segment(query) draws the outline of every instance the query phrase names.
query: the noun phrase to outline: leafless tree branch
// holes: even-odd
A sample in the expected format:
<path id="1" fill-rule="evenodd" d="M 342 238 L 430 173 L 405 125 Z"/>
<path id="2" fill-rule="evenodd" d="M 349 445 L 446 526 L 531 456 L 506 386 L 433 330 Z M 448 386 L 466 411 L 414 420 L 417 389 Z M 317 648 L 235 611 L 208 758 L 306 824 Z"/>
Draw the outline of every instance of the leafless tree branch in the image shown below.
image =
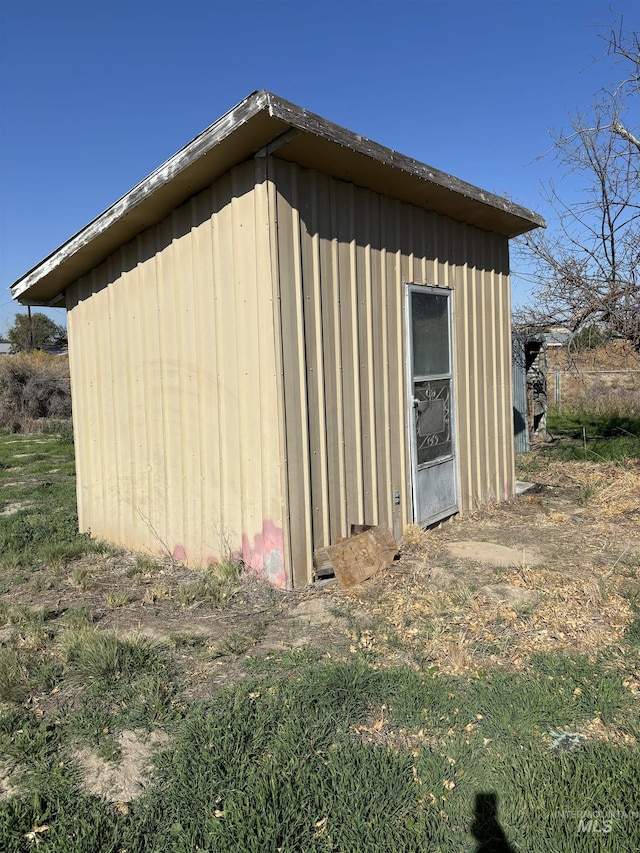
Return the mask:
<path id="1" fill-rule="evenodd" d="M 553 233 L 532 232 L 520 240 L 520 252 L 526 262 L 533 267 L 538 281 L 533 292 L 535 302 L 514 319 L 526 325 L 565 325 L 575 331 L 584 325 L 595 324 L 613 336 L 626 338 L 640 351 L 640 127 L 637 122 L 640 106 L 640 38 L 638 33 L 624 31 L 621 21 L 607 36 L 607 55 L 624 68 L 621 81 L 612 89 L 603 88 L 586 114 L 575 116 L 569 131 L 554 134 L 553 155 L 573 182 L 578 181 L 581 188 L 578 198 L 569 203 L 552 183 L 544 188 L 545 197 L 556 213 L 558 224 Z"/>

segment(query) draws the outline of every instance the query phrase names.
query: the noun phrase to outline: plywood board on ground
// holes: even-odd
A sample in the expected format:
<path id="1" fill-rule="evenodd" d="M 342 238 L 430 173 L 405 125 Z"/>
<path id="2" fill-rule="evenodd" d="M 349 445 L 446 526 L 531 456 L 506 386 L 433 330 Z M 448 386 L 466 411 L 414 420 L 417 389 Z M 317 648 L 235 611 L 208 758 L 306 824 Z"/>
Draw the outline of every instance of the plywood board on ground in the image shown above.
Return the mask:
<path id="1" fill-rule="evenodd" d="M 313 554 L 317 574 L 326 574 L 329 570 L 333 572 L 340 587 L 347 589 L 353 587 L 390 565 L 398 552 L 398 546 L 390 530 L 385 527 L 374 527 L 364 532 L 336 544 L 319 549 Z"/>

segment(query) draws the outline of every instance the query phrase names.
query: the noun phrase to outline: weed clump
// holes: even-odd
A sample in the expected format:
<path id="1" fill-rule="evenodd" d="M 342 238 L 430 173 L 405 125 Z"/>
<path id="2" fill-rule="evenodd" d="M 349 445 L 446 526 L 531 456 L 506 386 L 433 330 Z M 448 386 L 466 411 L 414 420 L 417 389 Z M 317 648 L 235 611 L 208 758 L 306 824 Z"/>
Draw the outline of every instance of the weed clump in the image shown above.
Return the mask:
<path id="1" fill-rule="evenodd" d="M 143 637 L 133 637 L 122 640 L 115 632 L 95 630 L 92 626 L 69 632 L 63 639 L 63 656 L 66 666 L 66 677 L 69 682 L 84 685 L 93 685 L 99 689 L 111 686 L 122 679 L 131 678 L 155 666 L 155 653 L 149 641 Z"/>
<path id="2" fill-rule="evenodd" d="M 217 607 L 221 607 L 229 603 L 239 595 L 242 589 L 241 578 L 241 564 L 237 561 L 230 559 L 226 559 L 213 564 L 193 581 L 181 584 L 178 589 L 178 598 L 183 607 L 197 606 L 201 602 Z"/>

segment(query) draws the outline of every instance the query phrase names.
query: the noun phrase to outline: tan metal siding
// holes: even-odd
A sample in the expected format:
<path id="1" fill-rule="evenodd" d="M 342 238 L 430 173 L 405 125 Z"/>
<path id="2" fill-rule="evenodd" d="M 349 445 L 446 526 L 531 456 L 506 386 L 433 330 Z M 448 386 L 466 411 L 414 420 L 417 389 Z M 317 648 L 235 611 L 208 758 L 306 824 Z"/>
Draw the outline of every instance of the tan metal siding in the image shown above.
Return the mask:
<path id="1" fill-rule="evenodd" d="M 508 249 L 506 239 L 274 158 L 269 167 L 277 189 L 278 258 L 282 301 L 284 391 L 294 565 L 304 565 L 296 581 L 302 580 L 313 549 L 347 535 L 352 524 L 388 524 L 397 534 L 412 518 L 410 456 L 406 421 L 405 284 L 410 283 L 452 288 L 457 440 L 461 510 L 467 511 L 489 500 L 505 498 L 513 493 L 513 446 L 510 397 Z M 393 491 L 400 492 L 401 508 L 393 508 Z"/>
<path id="2" fill-rule="evenodd" d="M 274 309 L 268 187 L 264 179 L 264 164 L 257 161 L 238 167 L 117 252 L 67 290 L 81 527 L 97 536 L 137 549 L 168 552 L 193 564 L 203 564 L 233 551 L 276 584 L 286 584 L 282 462 L 284 445 L 281 422 L 278 312 Z"/>
<path id="3" fill-rule="evenodd" d="M 402 206 L 399 202 L 381 197 L 380 204 L 382 228 L 381 243 L 384 248 L 385 265 L 383 269 L 388 303 L 387 307 L 388 351 L 387 356 L 389 383 L 389 409 L 387 413 L 390 441 L 390 461 L 392 492 L 398 492 L 400 499 L 400 512 L 395 514 L 393 528 L 395 536 L 401 535 L 403 526 L 412 521 L 411 506 L 411 481 L 409 468 L 406 417 L 406 368 L 404 356 L 405 312 L 405 300 L 402 263 L 401 237 L 403 233 L 401 219 Z M 390 524 L 387 519 L 380 522 Z"/>
<path id="4" fill-rule="evenodd" d="M 289 544 L 295 585 L 303 584 L 310 574 L 309 547 L 312 535 L 311 493 L 306 379 L 301 254 L 297 183 L 293 175 L 290 191 L 290 201 L 285 201 L 278 193 L 276 212 L 278 227 L 277 241 L 281 319 L 284 411 L 286 438 L 285 462 L 288 488 L 287 497 L 289 508 Z"/>
<path id="5" fill-rule="evenodd" d="M 328 236 L 336 233 L 337 213 L 337 201 L 334 184 L 327 176 L 319 175 L 320 186 L 319 195 L 325 202 L 318 204 L 320 232 L 320 259 L 322 280 L 321 299 L 323 345 L 322 349 L 325 392 L 325 408 L 324 415 L 327 455 L 326 461 L 329 504 L 328 533 L 322 532 L 329 542 L 333 541 L 331 531 L 340 530 L 347 500 L 346 493 L 344 425 L 344 409 L 336 403 L 342 399 L 340 294 L 337 237 Z"/>
<path id="6" fill-rule="evenodd" d="M 513 494 L 515 479 L 513 463 L 513 444 L 510 345 L 510 290 L 508 272 L 508 245 L 502 238 L 458 223 L 452 223 L 457 260 L 467 259 L 459 264 L 455 274 L 455 349 L 457 388 L 459 475 L 461 490 L 461 511 L 472 511 L 488 501 L 506 499 Z"/>

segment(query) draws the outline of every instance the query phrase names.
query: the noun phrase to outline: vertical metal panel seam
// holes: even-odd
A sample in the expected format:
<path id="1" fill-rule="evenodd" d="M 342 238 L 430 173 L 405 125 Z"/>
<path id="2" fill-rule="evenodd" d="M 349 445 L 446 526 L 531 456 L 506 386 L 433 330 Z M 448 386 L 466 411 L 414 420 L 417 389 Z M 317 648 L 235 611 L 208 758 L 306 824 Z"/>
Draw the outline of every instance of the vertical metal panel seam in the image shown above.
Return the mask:
<path id="1" fill-rule="evenodd" d="M 174 541 L 177 545 L 184 545 L 188 495 L 188 476 L 185 476 L 185 437 L 183 433 L 183 403 L 181 391 L 184 349 L 181 304 L 182 294 L 180 285 L 182 274 L 179 255 L 181 254 L 178 236 L 180 210 L 174 209 L 170 215 L 171 240 L 169 250 L 166 256 L 170 263 L 169 289 L 167 297 L 172 317 L 172 335 L 165 341 L 168 351 L 170 368 L 175 384 L 175 394 L 170 415 L 172 425 L 178 425 L 177 434 L 172 435 L 170 442 L 172 484 L 171 489 L 173 498 L 170 504 L 170 513 L 171 525 L 167 541 L 168 549 L 175 551 Z M 180 495 L 180 502 L 176 501 L 176 494 Z M 177 418 L 175 410 L 176 402 L 178 407 Z"/>
<path id="2" fill-rule="evenodd" d="M 123 454 L 121 430 L 121 425 L 118 419 L 118 414 L 121 408 L 117 399 L 117 392 L 116 383 L 118 343 L 116 339 L 117 331 L 117 319 L 115 313 L 116 292 L 113 287 L 107 287 L 107 300 L 109 316 L 108 328 L 108 351 L 110 384 L 107 392 L 107 396 L 110 402 L 110 429 L 112 445 L 114 450 L 115 476 L 115 481 L 118 485 L 118 493 L 114 508 L 115 525 L 121 540 L 123 535 L 123 511 L 124 497 L 121 491 L 121 486 L 123 474 Z M 109 257 L 107 263 L 109 280 L 114 281 L 115 262 L 117 253 Z"/>
<path id="3" fill-rule="evenodd" d="M 238 402 L 234 420 L 237 431 L 236 435 L 238 456 L 233 460 L 235 467 L 235 477 L 238 498 L 236 512 L 241 528 L 245 528 L 246 520 L 243 516 L 243 508 L 248 501 L 249 493 L 247 464 L 242 447 L 244 439 L 242 420 L 243 411 L 240 402 L 242 398 L 244 383 L 242 373 L 243 362 L 240 343 L 238 339 L 240 330 L 244 324 L 242 313 L 239 303 L 242 293 L 241 283 L 242 265 L 245 260 L 242 249 L 240 235 L 241 229 L 246 228 L 241 215 L 236 171 L 232 170 L 230 174 L 231 187 L 229 244 L 232 248 L 232 284 L 233 312 L 230 324 L 233 328 L 233 373 L 238 396 Z M 241 534 L 245 531 L 240 529 Z"/>
<path id="4" fill-rule="evenodd" d="M 495 487 L 491 484 L 495 483 L 495 461 L 492 451 L 492 438 L 491 431 L 495 432 L 495 424 L 491 426 L 491 419 L 493 412 L 493 401 L 496 392 L 495 383 L 495 354 L 491 349 L 493 317 L 491 317 L 491 296 L 493 280 L 491 269 L 491 252 L 486 240 L 483 240 L 483 294 L 482 307 L 483 349 L 485 372 L 485 387 L 486 391 L 484 416 L 486 428 L 483 430 L 484 438 L 485 466 L 485 487 L 483 495 L 483 501 L 494 498 Z"/>
<path id="5" fill-rule="evenodd" d="M 407 445 L 408 437 L 408 424 L 405 417 L 406 405 L 408 391 L 406 383 L 406 376 L 405 365 L 409 355 L 405 347 L 405 284 L 402 273 L 402 264 L 401 207 L 397 202 L 393 207 L 394 212 L 395 238 L 394 244 L 397 248 L 394 254 L 395 266 L 395 286 L 394 290 L 396 302 L 395 320 L 396 324 L 396 351 L 395 355 L 396 363 L 397 395 L 397 417 L 400 425 L 399 434 L 402 438 L 399 444 L 400 469 L 402 473 L 405 496 L 402 523 L 403 527 L 413 519 L 413 506 L 412 483 L 409 454 Z M 409 507 L 411 507 L 411 519 L 409 515 Z"/>
<path id="6" fill-rule="evenodd" d="M 207 319 L 210 315 L 210 303 L 213 280 L 208 230 L 206 224 L 209 218 L 203 209 L 203 202 L 209 198 L 207 192 L 196 195 L 190 202 L 190 240 L 194 269 L 193 292 L 193 329 L 197 370 L 196 384 L 197 388 L 197 450 L 198 470 L 195 484 L 198 488 L 197 525 L 202 557 L 209 558 L 218 553 L 217 543 L 211 537 L 211 518 L 212 514 L 211 493 L 213 475 L 210 444 L 211 424 L 208 408 L 211 404 L 210 395 L 210 356 L 207 344 Z"/>
<path id="7" fill-rule="evenodd" d="M 372 513 L 371 524 L 379 524 L 378 513 L 378 461 L 376 453 L 377 438 L 375 412 L 375 380 L 373 346 L 373 278 L 371 268 L 371 213 L 369 209 L 367 221 L 367 238 L 364 257 L 365 267 L 365 291 L 366 367 L 366 382 L 368 390 L 369 407 L 368 418 L 369 428 L 368 453 L 371 482 L 371 494 L 369 498 Z M 373 196 L 368 196 L 366 202 L 368 207 L 373 204 Z"/>
<path id="8" fill-rule="evenodd" d="M 155 349 L 151 340 L 151 329 L 154 319 L 154 304 L 155 288 L 149 287 L 148 282 L 150 267 L 149 263 L 138 263 L 139 281 L 136 296 L 136 309 L 140 326 L 138 339 L 142 388 L 140 390 L 140 427 L 141 433 L 137 438 L 146 451 L 146 470 L 138 472 L 141 482 L 140 488 L 143 489 L 147 515 L 153 519 L 155 499 L 152 476 L 152 465 L 149 460 L 152 446 L 152 428 L 151 424 L 154 405 L 151 394 L 151 381 L 149 371 L 149 361 Z M 144 257 L 149 240 L 149 231 L 138 236 L 136 243 L 136 254 L 138 258 Z M 150 536 L 146 535 L 143 541 L 148 546 Z M 145 456 L 137 447 L 142 461 Z M 139 519 L 135 517 L 136 526 L 139 526 Z"/>
<path id="9" fill-rule="evenodd" d="M 214 304 L 213 333 L 216 358 L 216 372 L 215 397 L 217 408 L 216 412 L 218 424 L 217 434 L 218 442 L 216 462 L 218 487 L 218 495 L 217 504 L 219 508 L 217 522 L 220 526 L 219 535 L 223 538 L 230 537 L 232 540 L 237 532 L 229 530 L 229 519 L 224 517 L 227 500 L 225 485 L 228 479 L 228 467 L 233 464 L 227 458 L 224 440 L 224 434 L 226 423 L 226 396 L 224 392 L 223 359 L 225 345 L 224 328 L 227 319 L 222 316 L 221 294 L 230 286 L 222 274 L 221 230 L 227 213 L 222 210 L 222 186 L 220 181 L 211 187 L 212 206 L 219 214 L 211 219 L 210 236 L 213 266 L 214 286 Z"/>
<path id="10" fill-rule="evenodd" d="M 334 314 L 333 321 L 335 333 L 334 338 L 334 352 L 336 377 L 337 443 L 336 452 L 338 456 L 339 486 L 338 500 L 340 509 L 341 531 L 340 535 L 348 536 L 348 520 L 345 453 L 345 435 L 344 408 L 342 404 L 344 392 L 344 376 L 342 366 L 342 337 L 343 333 L 342 324 L 340 274 L 337 199 L 336 183 L 331 179 L 329 186 L 329 196 L 331 231 L 331 284 L 333 296 Z"/>
<path id="11" fill-rule="evenodd" d="M 136 420 L 136 394 L 133 382 L 134 370 L 137 375 L 138 361 L 135 357 L 135 349 L 139 344 L 140 333 L 138 326 L 137 333 L 133 335 L 135 320 L 130 311 L 122 311 L 118 324 L 121 328 L 122 343 L 126 373 L 123 382 L 126 394 L 126 405 L 128 417 L 128 427 L 125 446 L 129 448 L 127 463 L 128 467 L 130 504 L 127 506 L 126 537 L 130 540 L 136 527 L 136 507 L 140 502 L 141 486 L 140 455 L 136 450 L 137 427 Z M 121 281 L 124 291 L 136 291 L 139 278 L 139 271 L 137 263 L 136 243 L 134 241 L 122 247 L 122 263 L 127 272 Z"/>
<path id="12" fill-rule="evenodd" d="M 366 443 L 363 436 L 363 452 L 367 448 L 367 461 L 363 460 L 363 473 L 368 463 L 369 471 L 370 493 L 367 499 L 365 494 L 365 519 L 371 519 L 367 523 L 378 525 L 377 464 L 377 460 L 375 451 L 376 441 L 375 407 L 374 402 L 375 391 L 373 345 L 372 340 L 373 322 L 372 305 L 371 234 L 371 206 L 374 200 L 368 193 L 362 200 L 362 205 L 367 209 L 366 232 L 363 257 L 364 263 L 364 290 L 362 302 L 363 318 L 364 346 L 360 335 L 360 356 L 363 366 L 361 388 L 362 407 L 367 409 L 366 415 L 362 420 L 367 424 L 368 434 Z"/>
<path id="13" fill-rule="evenodd" d="M 360 383 L 360 372 L 358 368 L 360 361 L 360 340 L 358 324 L 357 263 L 357 249 L 355 235 L 356 204 L 355 199 L 355 189 L 354 185 L 349 185 L 349 232 L 352 236 L 349 242 L 349 295 L 351 303 L 350 310 L 353 338 L 352 354 L 353 358 L 353 389 L 355 404 L 355 446 L 356 476 L 357 482 L 355 515 L 359 524 L 364 518 L 363 446 L 362 439 L 362 415 L 360 405 L 361 398 Z"/>
<path id="14" fill-rule="evenodd" d="M 405 414 L 407 395 L 406 359 L 409 355 L 405 348 L 403 317 L 406 309 L 405 300 L 405 288 L 402 278 L 401 265 L 397 262 L 400 242 L 400 225 L 397 209 L 399 204 L 385 197 L 383 208 L 385 215 L 385 281 L 391 304 L 388 316 L 388 333 L 390 356 L 389 383 L 390 395 L 390 408 L 393 413 L 395 440 L 392 444 L 391 460 L 391 482 L 401 494 L 400 533 L 405 525 L 414 521 L 413 498 L 411 472 L 407 470 L 407 460 L 410 454 L 403 454 L 403 448 L 409 440 L 408 425 Z"/>
<path id="15" fill-rule="evenodd" d="M 489 255 L 490 277 L 490 326 L 491 334 L 490 339 L 491 363 L 492 367 L 493 403 L 492 422 L 493 436 L 492 451 L 493 469 L 492 476 L 494 484 L 493 489 L 496 502 L 501 499 L 503 489 L 502 480 L 503 471 L 501 461 L 500 434 L 501 419 L 499 409 L 499 402 L 502 392 L 502 380 L 503 376 L 501 352 L 497 326 L 498 316 L 496 294 L 499 284 L 499 279 L 496 268 L 493 240 L 491 240 Z"/>
<path id="16" fill-rule="evenodd" d="M 172 336 L 169 331 L 167 313 L 171 318 L 174 312 L 169 312 L 169 307 L 166 303 L 166 297 L 169 259 L 168 254 L 171 243 L 170 232 L 166 220 L 157 226 L 156 233 L 156 263 L 159 304 L 159 321 L 161 342 L 160 353 L 160 369 L 163 379 L 160 383 L 161 393 L 161 420 L 163 428 L 164 470 L 165 491 L 162 502 L 163 507 L 161 523 L 155 528 L 164 533 L 165 539 L 169 534 L 171 519 L 171 512 L 170 503 L 173 491 L 173 484 L 171 480 L 170 458 L 171 448 L 171 437 L 168 411 L 170 406 L 169 397 L 169 389 L 166 381 L 169 374 L 167 367 L 168 343 Z M 168 238 L 166 246 L 163 247 L 163 238 L 166 233 Z"/>
<path id="17" fill-rule="evenodd" d="M 278 242 L 281 287 L 286 286 L 286 298 L 282 300 L 283 349 L 286 425 L 286 463 L 288 467 L 289 495 L 296 494 L 295 502 L 290 499 L 292 556 L 294 586 L 307 581 L 309 572 L 308 562 L 311 558 L 312 528 L 310 513 L 311 492 L 309 462 L 309 435 L 308 431 L 304 327 L 300 240 L 300 224 L 297 209 L 299 195 L 295 165 L 279 159 L 277 166 Z"/>
<path id="18" fill-rule="evenodd" d="M 387 325 L 388 307 L 388 291 L 385 266 L 386 253 L 382 243 L 382 216 L 380 195 L 376 196 L 377 228 L 375 236 L 379 247 L 378 252 L 378 287 L 379 309 L 378 326 L 381 338 L 379 352 L 379 372 L 382 382 L 382 399 L 383 433 L 377 435 L 383 446 L 383 465 L 378 465 L 378 477 L 382 478 L 379 484 L 379 493 L 382 485 L 382 501 L 381 506 L 385 507 L 384 517 L 389 525 L 393 525 L 393 505 L 390 438 L 391 432 L 391 416 L 389 402 L 389 373 L 390 357 Z"/>
<path id="19" fill-rule="evenodd" d="M 174 233 L 181 235 L 174 243 L 176 274 L 173 283 L 176 314 L 176 339 L 180 360 L 178 374 L 179 416 L 178 414 L 180 452 L 178 458 L 180 463 L 182 496 L 179 524 L 175 534 L 186 552 L 186 544 L 195 541 L 193 502 L 200 490 L 195 482 L 191 439 L 198 426 L 196 414 L 191 397 L 193 378 L 192 371 L 195 366 L 193 351 L 195 341 L 192 306 L 193 292 L 193 249 L 190 228 L 189 203 L 174 211 Z M 183 236 L 185 232 L 189 233 L 189 238 Z"/>
<path id="20" fill-rule="evenodd" d="M 470 305 L 471 309 L 470 322 L 473 332 L 472 365 L 472 390 L 473 408 L 471 425 L 472 431 L 470 435 L 474 466 L 474 472 L 470 496 L 473 509 L 477 508 L 482 491 L 481 456 L 481 451 L 478 433 L 480 421 L 480 405 L 479 398 L 481 377 L 479 352 L 480 344 L 480 327 L 477 307 L 480 276 L 477 256 L 476 233 L 472 232 L 474 261 L 472 271 L 472 287 L 470 295 Z"/>
<path id="21" fill-rule="evenodd" d="M 284 403 L 284 363 L 282 317 L 281 313 L 282 301 L 279 260 L 278 256 L 279 224 L 277 208 L 277 191 L 276 182 L 277 178 L 272 157 L 268 155 L 265 160 L 267 191 L 268 219 L 268 235 L 270 252 L 272 289 L 274 294 L 273 315 L 275 338 L 274 345 L 275 351 L 278 423 L 279 423 L 279 469 L 281 493 L 281 512 L 283 531 L 284 564 L 287 572 L 288 580 L 287 585 L 293 587 L 293 579 L 289 483 L 289 471 L 286 462 L 286 415 Z"/>
<path id="22" fill-rule="evenodd" d="M 256 248 L 252 273 L 252 297 L 255 303 L 256 343 L 256 368 L 259 378 L 260 453 L 260 508 L 257 520 L 266 542 L 264 556 L 269 562 L 268 570 L 274 579 L 277 575 L 279 584 L 290 585 L 284 558 L 284 529 L 282 515 L 281 459 L 279 405 L 276 399 L 278 392 L 278 381 L 276 377 L 277 348 L 278 344 L 275 334 L 274 289 L 269 218 L 269 204 L 265 158 L 257 158 L 243 167 L 247 172 L 247 183 L 251 183 L 252 212 L 255 232 L 254 240 Z M 275 554 L 274 549 L 279 550 L 279 564 L 274 563 Z"/>
<path id="23" fill-rule="evenodd" d="M 208 559 L 217 553 L 216 544 L 210 537 L 211 501 L 211 486 L 212 474 L 209 440 L 211 418 L 207 415 L 210 404 L 210 361 L 206 339 L 206 319 L 209 315 L 210 307 L 209 303 L 212 286 L 211 259 L 206 231 L 206 223 L 209 218 L 201 212 L 203 201 L 208 196 L 201 193 L 191 199 L 189 206 L 190 220 L 190 242 L 193 270 L 193 329 L 196 376 L 195 382 L 197 422 L 197 452 L 194 476 L 194 487 L 197 491 L 198 504 L 193 508 L 196 516 L 196 541 L 201 542 L 201 559 Z"/>
<path id="24" fill-rule="evenodd" d="M 312 519 L 309 513 L 311 501 L 309 429 L 306 403 L 307 399 L 306 380 L 304 311 L 302 303 L 303 293 L 301 247 L 301 232 L 299 208 L 300 197 L 299 192 L 297 171 L 292 168 L 291 175 L 292 193 L 294 200 L 291 210 L 292 243 L 294 256 L 293 262 L 297 323 L 296 331 L 298 351 L 300 355 L 299 373 L 297 381 L 299 391 L 302 443 L 302 466 L 303 492 L 305 500 L 304 520 L 307 546 L 307 554 L 310 559 L 310 547 L 313 540 Z"/>
<path id="25" fill-rule="evenodd" d="M 499 394 L 496 403 L 496 424 L 499 425 L 497 438 L 498 442 L 497 453 L 499 463 L 500 477 L 498 483 L 500 491 L 498 500 L 503 500 L 508 496 L 505 492 L 508 480 L 507 451 L 509 428 L 506 418 L 506 397 L 510 374 L 508 368 L 509 364 L 506 353 L 504 302 L 505 298 L 504 277 L 500 262 L 498 240 L 494 237 L 492 241 L 493 253 L 494 285 L 497 291 L 497 302 L 496 323 L 497 354 L 499 369 Z"/>
<path id="26" fill-rule="evenodd" d="M 472 421 L 471 414 L 471 390 L 472 384 L 470 380 L 471 368 L 471 353 L 469 324 L 471 277 L 468 260 L 468 230 L 464 227 L 461 234 L 463 263 L 462 272 L 462 290 L 463 296 L 461 313 L 462 319 L 464 356 L 463 361 L 463 374 L 458 382 L 464 396 L 465 428 L 465 440 L 464 457 L 465 465 L 464 484 L 461 484 L 464 503 L 463 508 L 467 511 L 471 509 L 471 498 L 473 478 L 473 461 L 471 438 Z"/>
<path id="27" fill-rule="evenodd" d="M 504 333 L 506 337 L 505 346 L 507 356 L 510 360 L 511 346 L 511 319 L 512 315 L 511 302 L 511 291 L 510 270 L 509 243 L 505 240 L 502 246 L 502 262 L 501 267 L 504 271 L 503 275 L 504 283 L 504 296 L 506 320 Z M 514 439 L 512 422 L 513 412 L 513 390 L 511 378 L 511 363 L 509 360 L 508 373 L 508 380 L 506 390 L 506 409 L 509 419 L 505 433 L 510 438 L 510 451 L 507 458 L 508 476 L 511 487 L 511 495 L 515 493 L 515 466 Z"/>
<path id="28" fill-rule="evenodd" d="M 317 182 L 317 173 L 313 171 L 311 177 L 311 194 L 310 203 L 315 227 L 310 237 L 311 241 L 313 278 L 312 282 L 314 335 L 315 345 L 315 360 L 317 368 L 314 380 L 317 385 L 320 421 L 318 434 L 320 443 L 318 450 L 321 494 L 315 499 L 321 501 L 321 537 L 314 531 L 314 542 L 325 545 L 330 544 L 329 507 L 327 460 L 326 409 L 324 351 L 321 293 L 322 287 L 322 273 L 320 261 L 320 236 L 318 232 L 319 214 L 319 204 Z"/>

